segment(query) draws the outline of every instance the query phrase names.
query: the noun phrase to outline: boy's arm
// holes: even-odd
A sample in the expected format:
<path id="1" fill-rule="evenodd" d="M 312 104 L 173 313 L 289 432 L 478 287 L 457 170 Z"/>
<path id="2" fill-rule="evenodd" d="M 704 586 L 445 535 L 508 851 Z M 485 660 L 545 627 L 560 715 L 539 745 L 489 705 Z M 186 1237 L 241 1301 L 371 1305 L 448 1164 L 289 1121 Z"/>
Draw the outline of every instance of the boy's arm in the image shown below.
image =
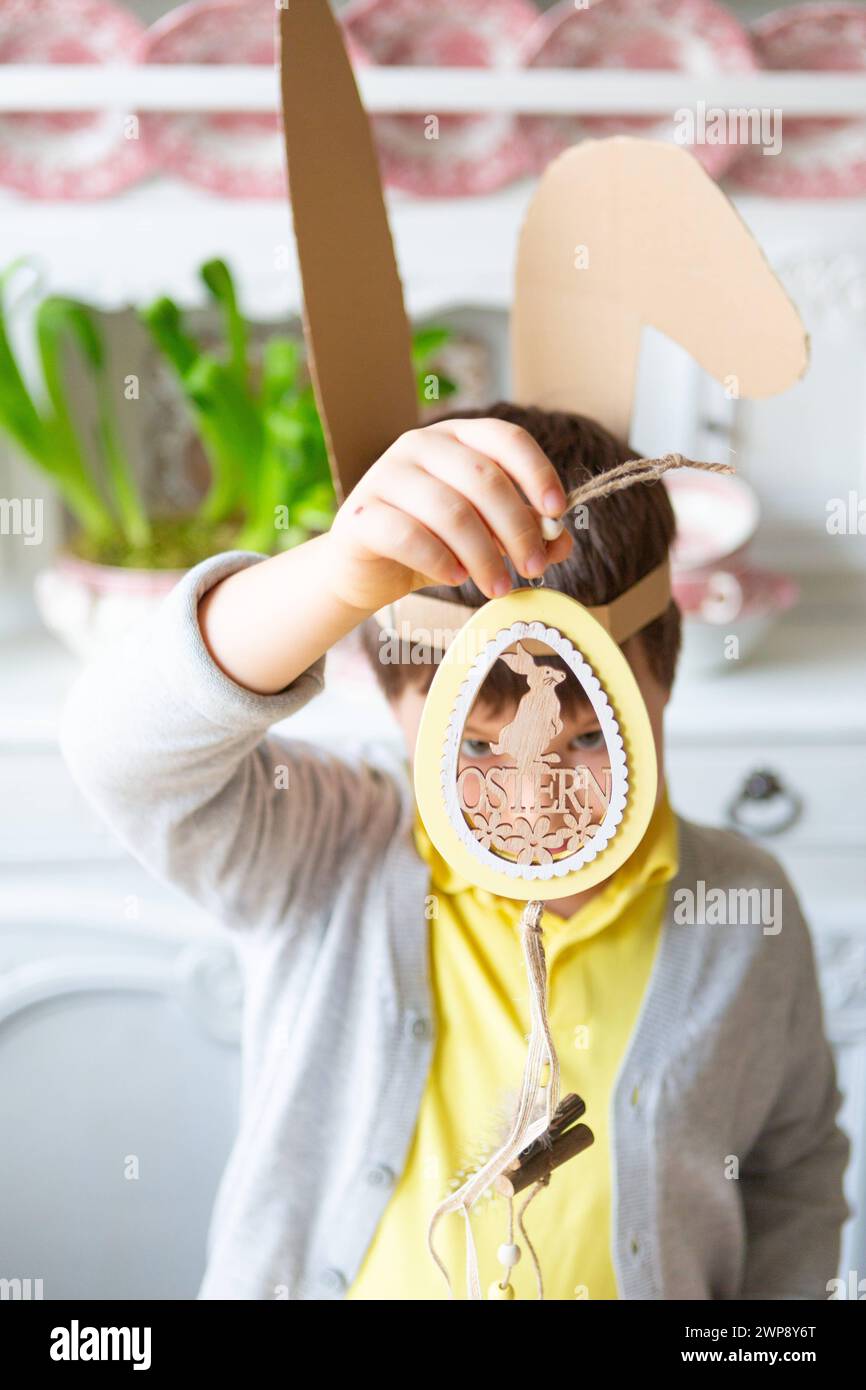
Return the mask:
<path id="1" fill-rule="evenodd" d="M 747 1231 L 747 1251 L 741 1298 L 774 1300 L 793 1299 L 823 1300 L 829 1297 L 827 1282 L 837 1275 L 841 1228 L 850 1212 L 841 1189 L 850 1151 L 850 1142 L 835 1120 L 842 1099 L 837 1087 L 834 1056 L 826 1037 L 811 938 L 789 883 L 785 885 L 785 930 L 794 933 L 798 943 L 796 983 L 784 1046 L 786 1063 L 777 1099 L 759 1138 L 744 1162 L 741 1180 Z"/>

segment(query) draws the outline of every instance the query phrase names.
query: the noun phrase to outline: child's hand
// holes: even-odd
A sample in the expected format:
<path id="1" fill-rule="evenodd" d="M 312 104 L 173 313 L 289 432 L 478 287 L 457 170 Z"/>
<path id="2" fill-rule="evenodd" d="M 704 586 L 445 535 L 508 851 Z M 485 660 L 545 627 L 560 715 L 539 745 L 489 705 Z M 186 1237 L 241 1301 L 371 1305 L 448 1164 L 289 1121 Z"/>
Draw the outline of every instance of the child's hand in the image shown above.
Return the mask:
<path id="1" fill-rule="evenodd" d="M 469 576 L 491 598 L 511 588 L 504 556 L 524 577 L 535 577 L 568 554 L 573 541 L 567 531 L 545 546 L 540 517 L 559 517 L 567 504 L 557 473 L 536 442 L 521 428 L 496 418 L 443 421 L 402 435 L 371 468 L 343 504 L 329 533 L 231 574 L 208 591 L 198 608 L 200 630 L 213 661 L 237 684 L 262 695 L 282 691 L 364 617 L 418 587 L 430 584 L 458 585 Z"/>
<path id="2" fill-rule="evenodd" d="M 537 443 L 522 428 L 499 419 L 478 419 L 442 421 L 404 434 L 371 467 L 342 505 L 331 528 L 330 585 L 334 594 L 350 606 L 372 612 L 418 587 L 430 584 L 458 585 L 470 577 L 489 598 L 506 593 L 513 587 L 503 560 L 507 555 L 518 573 L 531 579 L 567 556 L 573 541 L 566 530 L 554 542 L 545 543 L 540 528 L 540 516 L 559 517 L 567 501 L 557 473 Z"/>

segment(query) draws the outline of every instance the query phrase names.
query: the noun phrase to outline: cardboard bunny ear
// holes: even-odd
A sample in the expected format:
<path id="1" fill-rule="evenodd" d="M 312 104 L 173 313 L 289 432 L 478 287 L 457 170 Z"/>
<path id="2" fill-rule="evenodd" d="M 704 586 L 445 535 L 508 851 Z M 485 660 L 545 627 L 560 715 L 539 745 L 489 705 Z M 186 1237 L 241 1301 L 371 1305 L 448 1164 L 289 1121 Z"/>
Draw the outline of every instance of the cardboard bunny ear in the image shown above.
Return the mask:
<path id="1" fill-rule="evenodd" d="M 533 197 L 520 235 L 512 323 L 512 389 L 517 402 L 590 415 L 623 440 L 629 436 L 642 327 L 652 325 L 680 344 L 712 376 L 746 399 L 770 396 L 789 388 L 803 373 L 808 363 L 808 338 L 797 312 L 733 205 L 689 152 L 674 145 L 627 137 L 584 142 L 566 151 L 547 168 Z"/>
<path id="2" fill-rule="evenodd" d="M 305 303 L 304 327 L 317 402 L 323 423 L 335 487 L 341 500 L 375 460 L 401 433 L 417 424 L 418 413 L 408 325 L 369 122 L 359 96 L 341 31 L 326 0 L 294 0 L 279 12 L 282 109 L 290 196 Z"/>

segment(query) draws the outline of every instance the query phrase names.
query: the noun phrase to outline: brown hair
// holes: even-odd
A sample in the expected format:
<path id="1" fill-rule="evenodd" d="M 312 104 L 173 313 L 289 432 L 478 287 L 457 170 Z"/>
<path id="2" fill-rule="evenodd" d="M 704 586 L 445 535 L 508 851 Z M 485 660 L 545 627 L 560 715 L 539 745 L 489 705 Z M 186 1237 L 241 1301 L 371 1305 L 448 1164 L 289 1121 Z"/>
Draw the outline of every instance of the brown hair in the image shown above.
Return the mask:
<path id="1" fill-rule="evenodd" d="M 575 542 L 566 560 L 545 571 L 545 584 L 591 607 L 609 603 L 664 561 L 675 534 L 674 514 L 667 492 L 662 483 L 638 484 L 593 501 L 588 507 L 588 527 L 576 527 L 574 514 L 565 519 Z M 486 408 L 441 415 L 439 419 L 492 417 L 520 425 L 538 442 L 558 473 L 567 492 L 633 457 L 635 453 L 592 419 L 579 415 L 500 402 Z M 680 644 L 680 613 L 672 600 L 666 611 L 638 634 L 652 674 L 666 690 L 672 686 Z M 378 625 L 371 619 L 364 627 L 364 644 L 385 695 L 395 696 L 409 683 L 426 689 L 435 668 L 436 654 L 422 664 L 381 661 Z M 484 694 L 497 704 L 519 699 L 526 682 L 498 661 L 485 682 Z M 458 586 L 432 586 L 419 592 L 478 608 L 488 600 L 471 579 Z M 583 694 L 567 681 L 559 688 L 563 697 Z M 515 587 L 524 587 L 529 583 L 508 565 Z M 538 658 L 548 664 L 561 664 L 552 657 Z"/>

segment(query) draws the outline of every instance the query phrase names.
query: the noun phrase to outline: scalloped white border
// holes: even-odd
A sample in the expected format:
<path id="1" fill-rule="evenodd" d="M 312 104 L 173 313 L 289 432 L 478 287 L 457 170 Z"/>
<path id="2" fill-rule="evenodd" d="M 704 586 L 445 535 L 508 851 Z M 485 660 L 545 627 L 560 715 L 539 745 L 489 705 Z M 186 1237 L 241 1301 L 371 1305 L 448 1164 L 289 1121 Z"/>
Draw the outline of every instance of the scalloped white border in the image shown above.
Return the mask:
<path id="1" fill-rule="evenodd" d="M 459 689 L 446 730 L 441 764 L 440 779 L 444 801 L 450 822 L 462 843 L 483 863 L 508 877 L 527 881 L 565 876 L 591 861 L 607 846 L 621 823 L 628 796 L 628 768 L 618 724 L 607 696 L 589 664 L 572 643 L 557 630 L 537 621 L 527 623 L 521 621 L 499 631 L 476 657 Z M 459 806 L 456 781 L 458 754 L 467 717 L 484 678 L 501 652 L 523 638 L 536 639 L 544 643 L 565 660 L 582 685 L 598 718 L 610 755 L 612 783 L 608 809 L 596 835 L 574 854 L 564 859 L 541 865 L 522 865 L 501 858 L 482 846 L 472 833 Z"/>

